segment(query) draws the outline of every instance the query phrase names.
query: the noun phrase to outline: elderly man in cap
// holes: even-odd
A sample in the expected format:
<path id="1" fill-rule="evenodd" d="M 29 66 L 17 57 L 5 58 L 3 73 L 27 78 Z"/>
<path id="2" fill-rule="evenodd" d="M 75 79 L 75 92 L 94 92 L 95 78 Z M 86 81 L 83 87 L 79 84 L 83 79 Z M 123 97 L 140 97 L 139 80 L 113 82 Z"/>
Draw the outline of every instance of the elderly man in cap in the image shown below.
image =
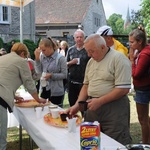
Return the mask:
<path id="1" fill-rule="evenodd" d="M 100 35 L 105 39 L 107 46 L 112 48 L 123 53 L 125 56 L 128 56 L 128 49 L 124 46 L 117 40 L 113 38 L 113 32 L 111 27 L 106 25 L 101 27 L 97 30 L 96 34 L 99 34 Z"/>

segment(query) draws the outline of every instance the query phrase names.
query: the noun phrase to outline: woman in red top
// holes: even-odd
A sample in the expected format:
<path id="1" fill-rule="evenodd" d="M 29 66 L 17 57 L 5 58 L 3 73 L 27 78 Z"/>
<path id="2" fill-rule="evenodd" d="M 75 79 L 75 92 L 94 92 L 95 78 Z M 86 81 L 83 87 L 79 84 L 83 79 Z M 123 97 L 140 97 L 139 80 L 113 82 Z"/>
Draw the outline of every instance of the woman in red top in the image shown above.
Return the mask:
<path id="1" fill-rule="evenodd" d="M 130 51 L 130 59 L 132 66 L 132 71 L 133 83 L 136 94 L 134 99 L 135 99 L 138 117 L 139 122 L 140 122 L 142 133 L 142 143 L 145 144 L 150 144 L 150 123 L 149 112 L 150 92 L 150 47 L 147 43 L 147 39 L 145 31 L 143 27 L 141 26 L 137 27 L 139 28 L 133 30 L 129 35 Z"/>

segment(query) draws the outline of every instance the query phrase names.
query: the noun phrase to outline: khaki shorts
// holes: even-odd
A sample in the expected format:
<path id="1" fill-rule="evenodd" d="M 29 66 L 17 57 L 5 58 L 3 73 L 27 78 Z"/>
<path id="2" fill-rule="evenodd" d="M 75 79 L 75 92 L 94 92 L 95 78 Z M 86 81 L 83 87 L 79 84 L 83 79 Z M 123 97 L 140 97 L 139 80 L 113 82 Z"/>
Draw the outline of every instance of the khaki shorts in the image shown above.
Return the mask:
<path id="1" fill-rule="evenodd" d="M 93 111 L 87 110 L 85 117 L 85 121 L 93 122 L 94 121 L 98 121 L 100 124 L 101 131 L 112 138 L 121 143 L 124 145 L 131 143 L 130 131 L 130 107 L 129 100 L 127 96 L 122 97 L 122 98 L 104 105 L 97 110 L 98 111 Z"/>

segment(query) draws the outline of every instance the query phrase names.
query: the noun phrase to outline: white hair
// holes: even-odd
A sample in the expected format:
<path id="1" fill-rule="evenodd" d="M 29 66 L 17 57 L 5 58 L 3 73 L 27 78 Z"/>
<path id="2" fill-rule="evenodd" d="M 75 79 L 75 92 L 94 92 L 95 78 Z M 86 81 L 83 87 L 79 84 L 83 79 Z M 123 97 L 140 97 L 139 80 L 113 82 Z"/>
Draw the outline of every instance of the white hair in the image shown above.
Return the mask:
<path id="1" fill-rule="evenodd" d="M 89 35 L 85 40 L 84 43 L 89 42 L 87 41 L 93 40 L 94 43 L 96 47 L 100 47 L 98 46 L 103 45 L 107 47 L 106 42 L 104 38 L 98 34 L 93 34 Z"/>
<path id="2" fill-rule="evenodd" d="M 85 38 L 85 34 L 83 30 L 79 29 L 77 29 L 74 33 L 74 38 L 77 32 L 78 32 L 82 33 Z"/>

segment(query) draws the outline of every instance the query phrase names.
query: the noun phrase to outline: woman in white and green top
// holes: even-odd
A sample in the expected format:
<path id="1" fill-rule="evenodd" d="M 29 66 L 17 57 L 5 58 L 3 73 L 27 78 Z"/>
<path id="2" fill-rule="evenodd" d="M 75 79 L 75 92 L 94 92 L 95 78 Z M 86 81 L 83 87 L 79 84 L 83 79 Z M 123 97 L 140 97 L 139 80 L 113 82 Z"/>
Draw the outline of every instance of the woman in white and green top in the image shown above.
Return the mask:
<path id="1" fill-rule="evenodd" d="M 53 104 L 62 105 L 62 103 L 64 95 L 64 89 L 63 80 L 67 78 L 67 67 L 66 60 L 64 56 L 58 53 L 57 48 L 54 41 L 50 38 L 45 38 L 40 41 L 39 46 L 40 47 L 35 50 L 35 61 L 36 71 L 39 73 L 45 73 L 45 74 L 41 81 L 44 79 L 45 80 L 47 84 L 43 85 L 42 90 L 41 97 L 45 98 L 50 100 Z"/>

